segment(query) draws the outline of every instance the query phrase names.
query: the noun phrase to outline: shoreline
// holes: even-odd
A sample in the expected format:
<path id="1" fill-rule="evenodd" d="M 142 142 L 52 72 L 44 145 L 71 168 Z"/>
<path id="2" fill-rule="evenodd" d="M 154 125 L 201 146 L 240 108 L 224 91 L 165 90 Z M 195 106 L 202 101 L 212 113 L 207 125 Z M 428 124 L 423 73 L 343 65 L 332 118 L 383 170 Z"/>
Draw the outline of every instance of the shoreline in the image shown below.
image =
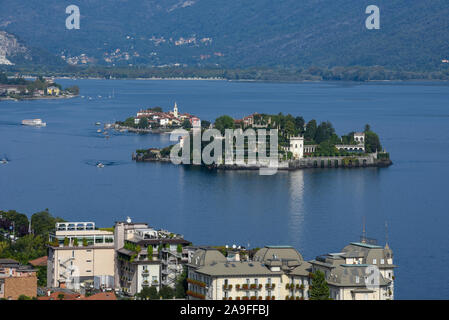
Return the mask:
<path id="1" fill-rule="evenodd" d="M 365 156 L 340 156 L 328 157 L 324 156 L 318 157 L 309 157 L 298 160 L 280 161 L 277 167 L 273 168 L 259 163 L 254 165 L 230 164 L 211 165 L 197 164 L 173 164 L 170 158 L 149 158 L 143 159 L 132 153 L 132 160 L 138 163 L 152 163 L 156 162 L 170 164 L 177 166 L 195 167 L 209 169 L 207 170 L 228 171 L 251 171 L 263 169 L 276 169 L 280 171 L 293 171 L 307 169 L 343 169 L 366 168 L 371 168 L 375 167 L 380 168 L 386 168 L 394 164 L 390 159 L 378 159 L 372 154 Z"/>
<path id="2" fill-rule="evenodd" d="M 76 97 L 80 95 L 68 95 L 66 96 L 58 96 L 30 97 L 22 97 L 18 99 L 14 98 L 6 97 L 8 98 L 0 98 L 0 101 L 16 101 L 35 100 L 48 100 L 71 99 Z"/>

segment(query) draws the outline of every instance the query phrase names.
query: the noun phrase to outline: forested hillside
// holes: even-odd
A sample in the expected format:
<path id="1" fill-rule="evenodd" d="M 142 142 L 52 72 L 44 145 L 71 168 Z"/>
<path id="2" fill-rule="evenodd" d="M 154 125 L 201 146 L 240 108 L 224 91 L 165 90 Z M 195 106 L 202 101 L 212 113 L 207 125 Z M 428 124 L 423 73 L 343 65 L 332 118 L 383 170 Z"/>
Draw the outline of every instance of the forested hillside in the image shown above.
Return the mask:
<path id="1" fill-rule="evenodd" d="M 166 65 L 219 66 L 226 68 L 264 66 L 297 67 L 372 66 L 377 65 L 396 70 L 439 70 L 448 66 L 441 61 L 449 58 L 449 0 L 287 0 L 107 0 L 47 0 L 41 1 L 23 0 L 19 1 L 2 1 L 0 13 L 0 28 L 19 36 L 27 45 L 43 49 L 61 57 L 71 64 L 121 66 L 137 65 L 156 66 Z M 365 29 L 366 6 L 376 4 L 381 10 L 381 30 L 369 30 Z M 66 7 L 72 4 L 78 5 L 81 13 L 81 30 L 66 30 L 65 21 L 68 16 L 65 12 Z"/>

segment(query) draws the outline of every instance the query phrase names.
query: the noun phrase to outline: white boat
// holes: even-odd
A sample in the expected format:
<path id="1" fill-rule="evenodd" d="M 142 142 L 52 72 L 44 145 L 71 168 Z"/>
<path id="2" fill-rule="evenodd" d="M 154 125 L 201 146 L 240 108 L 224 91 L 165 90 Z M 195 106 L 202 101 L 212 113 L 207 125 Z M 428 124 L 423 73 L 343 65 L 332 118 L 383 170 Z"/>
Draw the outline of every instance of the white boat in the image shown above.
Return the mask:
<path id="1" fill-rule="evenodd" d="M 33 126 L 42 126 L 43 128 L 47 124 L 40 119 L 24 119 L 26 120 L 22 120 L 22 125 Z"/>
<path id="2" fill-rule="evenodd" d="M 102 132 L 100 128 L 99 130 L 98 128 L 97 133 L 101 133 Z"/>
<path id="3" fill-rule="evenodd" d="M 101 125 L 101 122 L 97 122 L 95 123 L 97 126 Z"/>
<path id="4" fill-rule="evenodd" d="M 9 162 L 5 159 L 2 159 L 1 162 L 2 164 L 6 164 Z"/>
<path id="5" fill-rule="evenodd" d="M 98 163 L 97 166 L 99 168 L 104 168 L 104 164 L 100 163 Z"/>

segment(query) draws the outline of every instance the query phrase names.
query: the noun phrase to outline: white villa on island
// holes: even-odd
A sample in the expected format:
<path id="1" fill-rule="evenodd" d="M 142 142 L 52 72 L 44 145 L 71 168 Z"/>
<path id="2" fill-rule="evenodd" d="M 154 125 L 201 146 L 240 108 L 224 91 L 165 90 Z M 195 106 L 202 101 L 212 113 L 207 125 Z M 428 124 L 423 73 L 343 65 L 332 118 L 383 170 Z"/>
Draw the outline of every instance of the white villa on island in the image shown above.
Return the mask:
<path id="1" fill-rule="evenodd" d="M 290 145 L 288 151 L 292 153 L 292 159 L 295 160 L 303 159 L 305 154 L 309 154 L 314 153 L 317 149 L 318 145 L 306 145 L 303 136 L 297 136 L 295 137 L 290 137 Z M 365 133 L 361 132 L 356 132 L 353 136 L 356 144 L 343 145 L 344 144 L 334 145 L 339 150 L 344 150 L 348 152 L 365 152 Z"/>

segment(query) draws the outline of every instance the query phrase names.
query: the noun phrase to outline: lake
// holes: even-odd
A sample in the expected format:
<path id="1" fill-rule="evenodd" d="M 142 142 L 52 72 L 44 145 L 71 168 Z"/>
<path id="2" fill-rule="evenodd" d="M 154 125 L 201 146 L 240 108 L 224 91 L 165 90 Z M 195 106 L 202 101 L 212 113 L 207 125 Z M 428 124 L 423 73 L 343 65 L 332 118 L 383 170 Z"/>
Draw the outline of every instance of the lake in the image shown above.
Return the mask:
<path id="1" fill-rule="evenodd" d="M 349 83 L 268 83 L 219 81 L 57 80 L 65 87 L 78 84 L 84 96 L 68 100 L 0 101 L 0 158 L 7 157 L 11 162 L 0 166 L 0 210 L 12 209 L 29 214 L 48 208 L 52 214 L 73 221 L 94 221 L 100 226 L 108 226 L 129 216 L 136 222 L 147 222 L 152 226 L 180 233 L 197 245 L 243 245 L 252 248 L 267 245 L 293 245 L 309 260 L 327 252 L 338 252 L 351 241 L 359 241 L 364 219 L 368 237 L 375 238 L 383 245 L 387 239 L 394 252 L 394 262 L 399 266 L 396 271 L 395 294 L 397 299 L 449 299 L 449 293 L 449 108 L 449 85 L 445 83 L 417 82 Z M 362 130 L 367 123 L 379 134 L 383 146 L 390 154 L 394 164 L 388 168 L 342 169 L 310 169 L 292 172 L 280 172 L 272 176 L 261 176 L 256 172 L 214 172 L 159 163 L 136 163 L 131 160 L 132 152 L 140 148 L 159 147 L 169 145 L 169 135 L 119 133 L 111 131 L 109 139 L 98 133 L 94 122 L 111 122 L 125 119 L 143 107 L 162 106 L 166 112 L 176 101 L 181 112 L 188 112 L 210 121 L 223 114 L 239 118 L 252 113 L 289 113 L 303 116 L 306 120 L 331 121 L 339 135 Z M 24 127 L 19 122 L 29 118 L 42 118 L 48 125 L 44 128 Z M 95 167 L 100 160 L 106 168 Z"/>

